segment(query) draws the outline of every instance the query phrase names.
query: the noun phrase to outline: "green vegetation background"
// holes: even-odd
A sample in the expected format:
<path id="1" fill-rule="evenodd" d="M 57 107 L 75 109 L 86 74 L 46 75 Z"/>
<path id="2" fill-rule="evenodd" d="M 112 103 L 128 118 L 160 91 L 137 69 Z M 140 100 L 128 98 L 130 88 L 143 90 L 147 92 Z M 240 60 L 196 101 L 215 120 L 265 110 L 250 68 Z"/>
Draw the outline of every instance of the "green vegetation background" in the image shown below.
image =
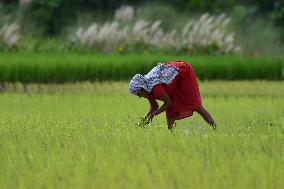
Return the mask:
<path id="1" fill-rule="evenodd" d="M 0 45 L 0 82 L 49 82 L 59 83 L 63 82 L 93 80 L 128 80 L 136 73 L 145 73 L 159 62 L 165 62 L 173 60 L 184 60 L 192 64 L 201 80 L 212 79 L 227 79 L 231 80 L 244 79 L 258 79 L 279 80 L 283 79 L 283 63 L 284 47 L 283 42 L 284 14 L 283 1 L 261 1 L 251 0 L 247 1 L 237 0 L 222 1 L 218 0 L 211 1 L 199 0 L 190 1 L 178 0 L 173 1 L 167 0 L 163 1 L 159 0 L 150 1 L 126 0 L 111 1 L 97 0 L 32 0 L 29 6 L 19 8 L 19 0 L 2 0 L 2 10 L 10 16 L 4 18 L 10 21 L 17 21 L 23 24 L 22 32 L 25 36 L 17 47 L 10 48 Z M 186 20 L 197 17 L 205 12 L 216 14 L 225 13 L 232 17 L 231 30 L 235 32 L 237 41 L 243 49 L 242 56 L 215 54 L 214 49 L 195 49 L 189 53 L 186 49 L 179 49 L 175 51 L 168 51 L 157 49 L 141 44 L 136 44 L 109 54 L 105 54 L 94 49 L 87 49 L 80 45 L 72 43 L 70 32 L 74 34 L 74 27 L 87 25 L 93 22 L 104 22 L 112 18 L 115 10 L 122 5 L 131 5 L 135 6 L 137 18 L 143 18 L 149 20 L 162 20 L 164 28 L 180 27 Z"/>
<path id="2" fill-rule="evenodd" d="M 184 21 L 206 12 L 213 14 L 225 13 L 232 18 L 231 28 L 236 34 L 237 41 L 244 49 L 243 53 L 250 55 L 282 55 L 284 51 L 283 45 L 284 35 L 284 2 L 281 0 L 268 1 L 250 0 L 246 1 L 240 0 L 230 0 L 226 1 L 216 0 L 211 1 L 201 0 L 190 0 L 192 1 L 178 0 L 173 1 L 167 0 L 144 0 L 140 1 L 136 0 L 79 0 L 32 0 L 29 6 L 19 8 L 18 0 L 1 0 L 3 12 L 9 14 L 8 20 L 23 23 L 24 27 L 22 29 L 26 37 L 21 43 L 21 49 L 37 52 L 38 51 L 61 51 L 81 51 L 83 47 L 74 46 L 70 41 L 65 39 L 70 37 L 70 33 L 74 33 L 74 27 L 83 26 L 87 25 L 93 22 L 103 22 L 112 18 L 114 11 L 122 5 L 130 5 L 135 6 L 138 18 L 144 18 L 148 20 L 162 20 L 164 28 L 174 28 L 184 24 Z M 134 45 L 131 50 L 138 52 L 142 49 Z M 201 50 L 202 53 L 210 54 L 210 50 L 205 51 Z M 0 46 L 1 51 L 8 50 Z M 192 53 L 200 53 L 201 52 L 197 51 Z M 18 49 L 8 49 L 9 51 Z M 181 51 L 179 54 L 185 53 Z"/>
<path id="3" fill-rule="evenodd" d="M 144 4 L 150 2 L 154 2 L 167 4 L 182 12 L 214 12 L 212 13 L 221 12 L 228 12 L 238 5 L 244 6 L 253 7 L 253 16 L 263 16 L 267 17 L 267 21 L 270 21 L 283 29 L 284 27 L 284 2 L 280 0 L 267 1 L 261 0 L 249 0 L 245 1 L 241 0 L 226 0 L 228 1 L 216 0 L 209 1 L 203 0 L 190 0 L 192 1 L 180 0 L 139 0 L 83 0 L 80 1 L 76 0 L 32 0 L 31 4 L 26 11 L 26 16 L 30 17 L 36 24 L 42 28 L 44 34 L 49 35 L 57 35 L 63 28 L 63 27 L 73 22 L 83 12 L 94 12 L 95 15 L 110 13 L 122 5 L 131 5 L 135 6 Z M 2 0 L 3 4 L 7 6 L 7 10 L 13 10 L 18 4 L 18 0 Z"/>
<path id="4" fill-rule="evenodd" d="M 283 79 L 283 59 L 269 57 L 253 58 L 241 56 L 196 56 L 192 57 L 186 56 L 176 56 L 161 54 L 129 54 L 125 55 L 113 54 L 106 55 L 96 54 L 49 54 L 11 53 L 0 54 L 0 82 L 26 82 L 47 83 L 49 82 L 56 83 L 81 81 L 126 80 L 131 79 L 136 73 L 145 74 L 151 70 L 155 66 L 159 63 L 164 63 L 175 60 L 182 60 L 192 64 L 197 73 L 199 79 L 204 80 L 211 80 L 215 79 L 232 80 L 264 79 L 269 80 L 279 80 Z"/>

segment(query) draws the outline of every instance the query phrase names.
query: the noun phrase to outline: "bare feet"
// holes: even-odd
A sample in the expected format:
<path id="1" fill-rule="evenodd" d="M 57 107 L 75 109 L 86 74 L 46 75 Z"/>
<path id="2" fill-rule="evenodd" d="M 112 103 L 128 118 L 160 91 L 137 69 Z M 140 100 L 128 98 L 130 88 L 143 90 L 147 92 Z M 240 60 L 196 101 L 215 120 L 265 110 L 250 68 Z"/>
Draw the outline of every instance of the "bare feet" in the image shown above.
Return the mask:
<path id="1" fill-rule="evenodd" d="M 167 119 L 168 130 L 169 128 L 171 131 L 175 123 L 175 118 L 171 118 Z"/>

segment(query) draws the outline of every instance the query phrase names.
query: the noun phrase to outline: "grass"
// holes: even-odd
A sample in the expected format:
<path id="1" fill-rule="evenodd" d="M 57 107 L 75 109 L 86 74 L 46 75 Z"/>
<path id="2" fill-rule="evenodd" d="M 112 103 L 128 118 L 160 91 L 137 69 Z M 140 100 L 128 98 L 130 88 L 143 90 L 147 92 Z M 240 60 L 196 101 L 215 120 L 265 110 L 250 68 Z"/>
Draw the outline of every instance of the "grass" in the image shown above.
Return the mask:
<path id="1" fill-rule="evenodd" d="M 164 115 L 157 116 L 150 127 L 142 128 L 135 126 L 135 121 L 148 110 L 147 101 L 136 97 L 127 93 L 127 82 L 82 83 L 58 85 L 32 84 L 27 85 L 6 83 L 0 95 L 0 170 L 0 188 L 283 188 L 284 182 L 282 178 L 284 167 L 283 139 L 284 123 L 284 103 L 283 82 L 266 82 L 262 81 L 248 82 L 216 82 L 200 82 L 200 89 L 203 96 L 203 103 L 214 116 L 219 126 L 217 131 L 213 132 L 210 127 L 206 125 L 200 117 L 194 114 L 192 118 L 179 121 L 173 134 L 166 129 Z"/>
<path id="2" fill-rule="evenodd" d="M 9 53 L 4 53 L 0 55 L 0 82 L 15 82 L 58 83 L 82 81 L 128 80 L 137 73 L 145 74 L 154 66 L 161 62 L 166 62 L 176 60 L 183 60 L 191 63 L 196 71 L 199 78 L 203 80 L 210 79 L 242 80 L 255 79 L 280 80 L 283 79 L 283 60 L 279 58 L 272 58 L 268 57 L 264 58 L 255 58 L 239 56 L 211 56 L 199 57 L 179 56 L 165 55 L 137 54 L 123 55 L 111 54 L 107 55 L 95 54 L 86 54 L 82 55 L 78 54 L 37 54 L 21 53 L 17 54 Z"/>

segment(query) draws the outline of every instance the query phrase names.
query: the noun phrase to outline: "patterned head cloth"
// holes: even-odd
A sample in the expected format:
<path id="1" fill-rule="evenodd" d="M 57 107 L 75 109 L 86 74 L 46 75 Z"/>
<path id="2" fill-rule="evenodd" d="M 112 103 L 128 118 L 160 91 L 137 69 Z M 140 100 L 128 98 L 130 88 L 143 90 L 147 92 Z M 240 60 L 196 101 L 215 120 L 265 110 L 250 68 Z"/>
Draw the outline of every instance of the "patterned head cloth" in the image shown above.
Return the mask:
<path id="1" fill-rule="evenodd" d="M 166 66 L 162 64 L 159 64 L 153 68 L 149 73 L 144 76 L 139 74 L 136 74 L 130 82 L 129 88 L 129 92 L 133 94 L 137 94 L 142 88 L 148 93 L 150 93 L 152 89 L 155 85 L 160 84 L 162 83 L 167 84 L 171 83 L 178 73 L 179 71 L 179 69 L 173 66 Z"/>
<path id="2" fill-rule="evenodd" d="M 140 75 L 141 74 L 136 74 L 132 79 L 130 82 L 129 87 L 129 92 L 133 94 L 137 94 L 142 88 L 145 88 L 147 82 L 144 76 Z"/>

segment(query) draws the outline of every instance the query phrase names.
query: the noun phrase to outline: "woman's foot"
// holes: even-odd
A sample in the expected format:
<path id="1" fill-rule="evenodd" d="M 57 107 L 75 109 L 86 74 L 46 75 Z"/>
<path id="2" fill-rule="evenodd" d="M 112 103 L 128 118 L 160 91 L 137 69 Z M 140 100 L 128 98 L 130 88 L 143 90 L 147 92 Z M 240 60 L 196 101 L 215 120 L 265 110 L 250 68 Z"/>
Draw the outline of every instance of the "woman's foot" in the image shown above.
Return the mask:
<path id="1" fill-rule="evenodd" d="M 218 129 L 217 128 L 217 126 L 214 120 L 210 114 L 204 107 L 199 107 L 201 108 L 196 109 L 196 112 L 200 114 L 203 118 L 213 129 L 214 130 Z"/>
<path id="2" fill-rule="evenodd" d="M 175 118 L 171 118 L 167 119 L 167 121 L 168 129 L 172 130 L 173 126 L 174 128 L 175 122 Z"/>

